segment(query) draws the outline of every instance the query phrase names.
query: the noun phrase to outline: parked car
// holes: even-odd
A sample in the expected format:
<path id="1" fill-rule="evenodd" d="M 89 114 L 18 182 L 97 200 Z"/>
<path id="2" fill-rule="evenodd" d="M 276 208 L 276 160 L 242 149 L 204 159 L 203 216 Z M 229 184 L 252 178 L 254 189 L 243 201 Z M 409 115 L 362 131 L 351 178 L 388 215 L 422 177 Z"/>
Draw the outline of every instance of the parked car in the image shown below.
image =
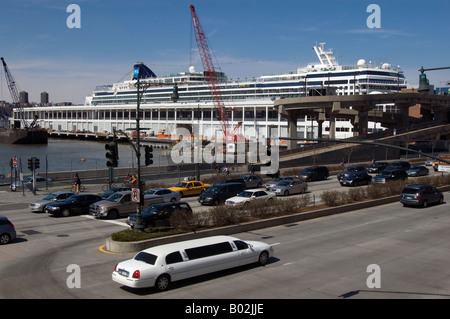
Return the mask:
<path id="1" fill-rule="evenodd" d="M 2 245 L 7 244 L 16 239 L 16 233 L 15 226 L 9 221 L 7 217 L 3 216 L 0 216 L 0 245 Z"/>
<path id="2" fill-rule="evenodd" d="M 55 202 L 62 201 L 75 194 L 71 192 L 62 191 L 58 192 L 54 192 L 49 194 L 42 199 L 37 201 L 35 201 L 29 204 L 29 208 L 31 212 L 44 212 L 44 208 L 50 203 Z"/>
<path id="3" fill-rule="evenodd" d="M 427 167 L 423 166 L 412 166 L 411 168 L 406 171 L 406 172 L 410 178 L 411 177 L 424 176 L 429 174 L 429 170 Z"/>
<path id="4" fill-rule="evenodd" d="M 81 214 L 85 214 L 89 213 L 89 206 L 94 203 L 103 200 L 100 196 L 93 194 L 79 194 L 68 197 L 65 201 L 51 203 L 47 205 L 44 211 L 50 215 L 66 217 L 72 215 Z"/>
<path id="5" fill-rule="evenodd" d="M 434 163 L 438 163 L 439 162 L 435 159 L 429 158 L 431 159 L 426 160 L 424 164 L 426 165 L 424 166 L 433 166 Z"/>
<path id="6" fill-rule="evenodd" d="M 276 196 L 274 193 L 268 192 L 264 190 L 258 189 L 248 189 L 243 191 L 236 196 L 232 197 L 225 201 L 225 204 L 234 206 L 235 205 L 245 205 L 249 204 L 254 201 L 262 201 L 267 200 L 265 201 L 273 200 Z"/>
<path id="7" fill-rule="evenodd" d="M 387 162 L 375 162 L 367 169 L 369 173 L 378 173 L 386 168 L 390 164 Z"/>
<path id="8" fill-rule="evenodd" d="M 226 183 L 224 184 L 219 184 L 210 186 L 207 190 L 200 194 L 198 198 L 198 202 L 203 205 L 218 205 L 225 202 L 228 199 L 240 193 L 245 189 L 245 185 L 241 183 Z"/>
<path id="9" fill-rule="evenodd" d="M 337 179 L 340 181 L 342 178 L 347 177 L 351 174 L 354 173 L 358 173 L 363 172 L 367 173 L 367 169 L 363 166 L 348 166 L 341 172 L 337 174 Z"/>
<path id="10" fill-rule="evenodd" d="M 388 164 L 390 165 L 386 167 L 386 170 L 393 170 L 400 169 L 406 171 L 409 169 L 410 169 L 411 165 L 409 162 L 403 161 L 398 161 Z"/>
<path id="11" fill-rule="evenodd" d="M 220 179 L 214 182 L 213 185 L 229 183 L 240 183 L 244 185 L 245 187 L 245 181 L 243 179 L 239 178 L 227 178 L 225 179 Z"/>
<path id="12" fill-rule="evenodd" d="M 432 166 L 434 171 L 436 172 L 439 171 L 439 162 L 434 162 Z"/>
<path id="13" fill-rule="evenodd" d="M 443 193 L 437 189 L 433 186 L 429 185 L 409 185 L 402 190 L 401 195 L 400 202 L 405 206 L 417 206 L 426 207 L 431 204 L 442 204 L 444 200 Z"/>
<path id="14" fill-rule="evenodd" d="M 122 216 L 126 216 L 132 213 L 136 212 L 137 202 L 132 201 L 132 191 L 123 191 L 121 192 L 117 192 L 113 194 L 106 199 L 93 203 L 89 207 L 89 213 L 96 218 L 100 218 L 105 217 L 110 219 L 114 219 Z M 144 206 L 151 205 L 149 204 L 162 202 L 164 201 L 162 197 L 148 197 L 144 196 Z"/>
<path id="15" fill-rule="evenodd" d="M 145 198 L 159 197 L 163 197 L 164 202 L 175 202 L 180 201 L 180 200 L 182 196 L 180 192 L 171 190 L 167 188 L 153 188 L 146 190 L 144 193 Z"/>
<path id="16" fill-rule="evenodd" d="M 341 179 L 340 182 L 341 186 L 351 186 L 366 185 L 370 184 L 372 180 L 372 176 L 367 173 L 363 172 L 359 172 L 361 173 L 353 173 Z"/>
<path id="17" fill-rule="evenodd" d="M 408 178 L 408 175 L 405 170 L 398 169 L 396 170 L 387 170 L 387 169 L 382 171 L 371 180 L 375 183 L 385 183 L 389 181 L 402 179 L 404 180 Z"/>
<path id="18" fill-rule="evenodd" d="M 292 177 L 277 177 L 269 181 L 264 183 L 263 186 L 266 190 L 270 190 L 273 187 L 277 185 L 282 181 L 292 181 L 295 179 Z"/>
<path id="19" fill-rule="evenodd" d="M 241 177 L 240 178 L 245 181 L 246 188 L 261 188 L 264 182 L 260 176 L 256 175 L 245 175 Z"/>
<path id="20" fill-rule="evenodd" d="M 275 195 L 280 196 L 287 196 L 292 194 L 305 193 L 308 188 L 308 187 L 307 183 L 299 179 L 294 179 L 296 180 L 284 180 L 280 182 L 275 186 L 271 188 L 271 191 L 275 193 Z"/>
<path id="21" fill-rule="evenodd" d="M 179 210 L 183 211 L 189 214 L 192 214 L 192 210 L 190 206 L 187 202 L 171 202 L 167 203 L 158 203 L 152 204 L 145 209 L 145 210 L 141 212 L 141 222 L 144 226 L 146 228 L 150 226 L 154 227 L 158 221 L 168 221 L 172 215 L 173 212 Z M 133 229 L 136 223 L 137 214 L 135 213 L 128 216 L 126 223 Z"/>
<path id="22" fill-rule="evenodd" d="M 22 187 L 22 185 L 30 189 L 32 189 L 32 176 L 27 176 L 29 177 L 25 177 L 22 181 L 18 181 L 11 183 L 11 187 L 10 185 L 12 191 L 16 191 L 18 188 Z M 39 176 L 36 176 L 36 180 L 35 188 L 38 189 L 44 188 L 47 185 L 52 185 L 52 179 Z"/>
<path id="23" fill-rule="evenodd" d="M 328 178 L 329 176 L 329 171 L 327 167 L 325 166 L 311 166 L 313 167 L 308 167 L 304 169 L 299 173 L 298 172 L 297 177 L 304 181 L 308 181 L 307 182 L 311 181 L 324 180 Z"/>
<path id="24" fill-rule="evenodd" d="M 127 187 L 114 187 L 109 189 L 103 193 L 98 196 L 102 197 L 104 199 L 108 198 L 108 197 L 114 193 L 121 191 L 131 191 L 131 188 Z"/>
<path id="25" fill-rule="evenodd" d="M 183 181 L 178 183 L 172 187 L 169 187 L 170 190 L 180 192 L 182 196 L 198 195 L 202 193 L 203 192 L 205 188 L 210 186 L 210 184 L 204 184 L 203 182 L 199 181 Z"/>

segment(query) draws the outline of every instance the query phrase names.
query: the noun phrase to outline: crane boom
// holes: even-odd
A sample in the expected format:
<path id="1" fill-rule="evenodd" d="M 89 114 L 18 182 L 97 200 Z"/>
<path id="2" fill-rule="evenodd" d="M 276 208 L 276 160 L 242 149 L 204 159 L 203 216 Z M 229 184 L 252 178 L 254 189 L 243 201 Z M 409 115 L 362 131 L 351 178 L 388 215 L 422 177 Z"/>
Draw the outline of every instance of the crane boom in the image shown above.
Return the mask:
<path id="1" fill-rule="evenodd" d="M 202 62 L 206 78 L 207 78 L 215 106 L 219 114 L 219 118 L 225 138 L 229 141 L 233 138 L 236 131 L 242 123 L 240 121 L 234 129 L 230 132 L 228 122 L 228 117 L 220 90 L 218 86 L 218 74 L 215 69 L 211 56 L 206 35 L 203 30 L 193 5 L 190 5 L 194 31 L 199 52 Z"/>
<path id="2" fill-rule="evenodd" d="M 23 114 L 23 107 L 20 101 L 19 94 L 13 77 L 9 70 L 5 61 L 3 57 L 1 57 L 1 59 L 5 72 L 7 84 L 11 95 L 13 104 L 16 104 L 19 109 L 20 118 L 21 122 L 21 127 L 26 128 L 30 127 L 29 126 L 29 125 L 25 118 Z"/>

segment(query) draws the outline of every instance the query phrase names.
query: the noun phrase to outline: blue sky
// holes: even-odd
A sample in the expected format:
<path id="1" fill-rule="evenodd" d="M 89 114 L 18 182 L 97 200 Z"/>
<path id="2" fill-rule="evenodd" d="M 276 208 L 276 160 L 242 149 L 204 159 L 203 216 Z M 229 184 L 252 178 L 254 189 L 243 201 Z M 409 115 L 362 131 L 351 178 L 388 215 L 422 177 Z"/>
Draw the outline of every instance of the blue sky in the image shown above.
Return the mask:
<path id="1" fill-rule="evenodd" d="M 194 5 L 219 67 L 232 79 L 244 79 L 263 75 L 290 72 L 317 59 L 311 46 L 326 41 L 326 47 L 333 49 L 339 64 L 355 64 L 360 58 L 381 63 L 388 62 L 403 69 L 410 85 L 417 86 L 420 66 L 427 68 L 449 66 L 450 0 L 341 0 L 317 0 L 313 1 L 295 0 L 136 0 L 130 1 L 108 0 L 0 0 L 0 56 L 4 57 L 20 90 L 29 91 L 30 101 L 39 101 L 40 92 L 47 91 L 52 102 L 69 101 L 82 104 L 86 95 L 91 93 L 96 85 L 110 84 L 124 80 L 130 73 L 134 62 L 142 61 L 160 76 L 186 71 L 192 63 L 200 71 L 202 67 L 193 33 L 189 4 Z M 366 12 L 368 5 L 374 3 L 380 6 L 381 29 L 369 29 L 365 22 L 371 13 Z M 79 5 L 81 12 L 81 28 L 68 29 L 66 21 L 71 13 L 65 12 L 70 3 Z M 442 87 L 450 78 L 450 70 L 428 72 L 431 84 Z M 0 90 L 0 100 L 11 100 L 3 74 Z"/>

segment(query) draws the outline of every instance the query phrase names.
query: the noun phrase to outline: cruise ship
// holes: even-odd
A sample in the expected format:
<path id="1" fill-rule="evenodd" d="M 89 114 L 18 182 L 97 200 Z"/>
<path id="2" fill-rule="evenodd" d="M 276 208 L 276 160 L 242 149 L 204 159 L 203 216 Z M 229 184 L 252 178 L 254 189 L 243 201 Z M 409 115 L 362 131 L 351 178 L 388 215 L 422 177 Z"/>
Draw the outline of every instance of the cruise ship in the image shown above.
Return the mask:
<path id="1" fill-rule="evenodd" d="M 281 117 L 273 107 L 275 99 L 320 95 L 348 95 L 398 92 L 407 87 L 407 82 L 401 69 L 388 63 L 377 64 L 361 59 L 353 66 L 341 66 L 335 58 L 332 50 L 325 50 L 325 42 L 313 47 L 318 59 L 317 63 L 312 63 L 295 71 L 278 75 L 266 75 L 243 81 L 230 80 L 223 72 L 217 72 L 214 76 L 226 109 L 228 121 L 231 127 L 239 127 L 239 133 L 249 139 L 287 136 L 287 120 Z M 198 136 L 206 140 L 214 140 L 222 129 L 221 123 L 205 73 L 196 71 L 194 67 L 190 67 L 189 71 L 169 76 L 159 77 L 143 63 L 134 63 L 133 70 L 139 71 L 141 87 L 145 87 L 140 102 L 140 124 L 146 136 L 175 138 L 175 130 L 181 127 L 186 128 L 193 132 L 195 127 Z M 37 124 L 41 127 L 54 132 L 89 132 L 95 134 L 110 134 L 114 130 L 130 131 L 136 124 L 137 88 L 132 72 L 129 80 L 109 85 L 98 86 L 86 99 L 84 105 L 76 106 L 45 106 L 25 108 L 24 112 L 27 119 L 38 117 Z M 317 137 L 318 125 L 314 118 L 306 117 L 298 120 L 298 137 Z M 350 121 L 346 119 L 336 119 L 336 138 L 346 138 L 354 135 Z M 395 105 L 378 105 L 380 111 L 387 112 L 396 112 Z M 369 123 L 368 132 L 384 129 L 374 122 Z M 179 98 L 175 103 L 171 98 L 175 84 L 178 88 Z M 330 123 L 326 121 L 323 126 L 325 136 Z"/>

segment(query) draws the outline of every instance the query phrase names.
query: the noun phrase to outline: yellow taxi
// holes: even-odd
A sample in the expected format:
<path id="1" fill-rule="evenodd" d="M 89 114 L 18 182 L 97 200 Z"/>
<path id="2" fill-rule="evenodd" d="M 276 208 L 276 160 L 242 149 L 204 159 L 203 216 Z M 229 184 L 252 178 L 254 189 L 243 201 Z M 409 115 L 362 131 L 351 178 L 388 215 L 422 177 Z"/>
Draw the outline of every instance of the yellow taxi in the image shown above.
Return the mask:
<path id="1" fill-rule="evenodd" d="M 203 192 L 205 188 L 210 186 L 210 184 L 206 184 L 200 181 L 182 181 L 173 186 L 168 188 L 173 191 L 177 191 L 181 193 L 183 197 L 186 196 L 194 195 L 198 195 L 202 193 Z"/>

